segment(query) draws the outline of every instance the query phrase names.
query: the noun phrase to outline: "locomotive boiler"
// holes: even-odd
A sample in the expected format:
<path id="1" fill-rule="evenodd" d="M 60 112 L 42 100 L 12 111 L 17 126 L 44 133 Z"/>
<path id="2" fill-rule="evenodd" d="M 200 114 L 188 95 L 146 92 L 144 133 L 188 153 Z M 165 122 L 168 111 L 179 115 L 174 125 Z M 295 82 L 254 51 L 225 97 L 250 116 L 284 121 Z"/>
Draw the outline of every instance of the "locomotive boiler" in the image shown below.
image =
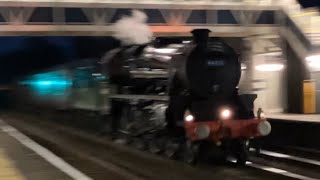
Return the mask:
<path id="1" fill-rule="evenodd" d="M 254 100 L 258 97 L 254 94 L 238 94 L 238 85 L 241 74 L 241 66 L 237 53 L 220 38 L 209 38 L 210 31 L 206 29 L 197 29 L 192 31 L 194 40 L 190 43 L 166 44 L 156 43 L 150 45 L 130 46 L 119 48 L 107 54 L 102 61 L 110 79 L 110 83 L 114 85 L 114 93 L 110 96 L 113 100 L 112 107 L 114 129 L 134 136 L 149 140 L 144 145 L 154 151 L 161 152 L 161 147 L 165 147 L 162 151 L 171 156 L 180 152 L 186 161 L 194 163 L 202 148 L 210 144 L 236 157 L 238 163 L 245 163 L 248 155 L 247 150 L 248 141 L 256 137 L 269 135 L 272 126 L 264 119 L 261 109 L 256 116 L 253 109 Z"/>

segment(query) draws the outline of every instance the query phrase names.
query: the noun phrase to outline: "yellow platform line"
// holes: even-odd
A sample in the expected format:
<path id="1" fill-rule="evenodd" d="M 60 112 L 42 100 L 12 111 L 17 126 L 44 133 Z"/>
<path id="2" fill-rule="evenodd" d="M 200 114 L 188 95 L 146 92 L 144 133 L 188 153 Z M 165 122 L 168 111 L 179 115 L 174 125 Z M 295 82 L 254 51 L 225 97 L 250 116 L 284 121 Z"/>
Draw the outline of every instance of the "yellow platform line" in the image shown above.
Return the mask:
<path id="1" fill-rule="evenodd" d="M 19 171 L 14 165 L 14 163 L 7 155 L 3 149 L 0 149 L 0 179 L 3 180 L 26 180 Z"/>

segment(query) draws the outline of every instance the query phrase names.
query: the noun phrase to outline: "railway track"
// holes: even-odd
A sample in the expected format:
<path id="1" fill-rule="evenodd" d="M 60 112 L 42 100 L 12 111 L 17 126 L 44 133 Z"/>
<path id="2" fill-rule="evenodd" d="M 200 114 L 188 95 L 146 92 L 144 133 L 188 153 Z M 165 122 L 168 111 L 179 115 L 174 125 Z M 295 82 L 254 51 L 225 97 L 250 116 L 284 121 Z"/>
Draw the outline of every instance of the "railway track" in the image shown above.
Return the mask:
<path id="1" fill-rule="evenodd" d="M 313 180 L 320 179 L 320 161 L 318 160 L 286 153 L 282 152 L 276 152 L 268 150 L 261 150 L 258 155 L 253 155 L 247 164 L 248 166 L 271 172 L 298 179 L 309 180 Z M 250 151 L 255 153 L 255 150 L 251 148 Z"/>
<path id="2" fill-rule="evenodd" d="M 276 157 L 272 157 L 270 151 L 261 151 L 261 155 L 252 157 L 245 167 L 239 167 L 235 165 L 225 165 L 213 166 L 205 164 L 201 164 L 194 167 L 188 165 L 180 162 L 174 161 L 126 146 L 116 144 L 112 142 L 107 138 L 100 137 L 47 121 L 42 121 L 34 117 L 24 117 L 22 122 L 21 117 L 12 115 L 0 117 L 9 124 L 49 149 L 94 179 L 104 179 L 107 177 L 113 177 L 110 179 L 134 179 L 138 180 L 151 179 L 191 179 L 207 179 L 211 178 L 224 179 L 290 179 L 306 179 L 310 180 L 319 179 L 317 171 L 319 167 L 316 161 L 305 161 L 304 163 L 309 163 L 312 168 L 305 168 L 303 163 L 299 167 L 299 157 L 293 156 L 291 157 L 287 155 L 272 154 Z"/>

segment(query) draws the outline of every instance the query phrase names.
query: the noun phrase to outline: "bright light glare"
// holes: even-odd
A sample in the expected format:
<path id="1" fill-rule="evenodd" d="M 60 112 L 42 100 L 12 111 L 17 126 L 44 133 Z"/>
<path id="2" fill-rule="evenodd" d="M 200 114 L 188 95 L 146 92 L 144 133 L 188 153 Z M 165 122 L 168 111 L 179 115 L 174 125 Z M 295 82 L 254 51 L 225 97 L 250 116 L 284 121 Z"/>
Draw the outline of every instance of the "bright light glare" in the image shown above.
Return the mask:
<path id="1" fill-rule="evenodd" d="M 312 68 L 320 68 L 320 55 L 312 55 L 314 56 L 309 56 L 305 58 L 307 62 L 308 65 Z"/>
<path id="2" fill-rule="evenodd" d="M 255 68 L 256 70 L 261 71 L 279 71 L 283 69 L 284 67 L 284 65 L 282 64 L 264 64 L 260 65 L 257 65 Z"/>
<path id="3" fill-rule="evenodd" d="M 145 52 L 151 53 L 154 52 L 155 48 L 151 47 L 146 47 L 145 50 Z"/>
<path id="4" fill-rule="evenodd" d="M 185 118 L 186 121 L 189 122 L 193 121 L 194 117 L 191 115 L 187 115 Z"/>
<path id="5" fill-rule="evenodd" d="M 231 115 L 231 110 L 227 109 L 224 109 L 221 113 L 222 118 L 225 119 L 230 117 Z"/>
<path id="6" fill-rule="evenodd" d="M 244 64 L 241 64 L 241 70 L 246 70 L 247 68 L 248 67 Z"/>
<path id="7" fill-rule="evenodd" d="M 271 172 L 282 174 L 282 173 L 286 173 L 287 171 L 281 169 L 270 167 L 265 167 L 261 169 Z"/>
<path id="8" fill-rule="evenodd" d="M 166 54 L 171 54 L 176 52 L 178 50 L 174 48 L 158 48 L 160 49 L 155 49 L 154 51 L 155 53 Z"/>
<path id="9" fill-rule="evenodd" d="M 50 81 L 39 81 L 38 84 L 41 85 L 51 85 L 53 83 Z"/>
<path id="10" fill-rule="evenodd" d="M 160 55 L 156 55 L 156 57 L 162 59 L 160 60 L 168 61 L 172 59 L 172 57 L 170 56 Z"/>
<path id="11" fill-rule="evenodd" d="M 313 56 L 309 56 L 305 58 L 307 61 L 320 61 L 320 55 L 311 55 Z"/>
<path id="12" fill-rule="evenodd" d="M 313 61 L 309 62 L 308 61 L 308 65 L 313 68 L 320 68 L 320 60 L 319 62 Z"/>
<path id="13" fill-rule="evenodd" d="M 153 54 L 148 54 L 150 53 L 143 55 L 148 58 L 154 57 L 153 56 Z"/>

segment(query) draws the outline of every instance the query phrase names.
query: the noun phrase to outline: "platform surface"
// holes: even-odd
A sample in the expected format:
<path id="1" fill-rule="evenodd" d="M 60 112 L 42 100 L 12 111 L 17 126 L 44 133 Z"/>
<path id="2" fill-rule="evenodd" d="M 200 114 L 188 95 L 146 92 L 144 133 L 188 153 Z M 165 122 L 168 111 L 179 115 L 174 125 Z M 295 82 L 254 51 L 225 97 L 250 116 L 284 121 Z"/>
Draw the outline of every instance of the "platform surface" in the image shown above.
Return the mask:
<path id="1" fill-rule="evenodd" d="M 45 159 L 42 155 L 46 153 L 43 150 L 36 152 L 31 149 L 27 146 L 33 142 L 22 134 L 18 134 L 20 139 L 18 139 L 11 134 L 16 130 L 10 128 L 0 120 L 0 180 L 70 180 L 75 178 L 63 172 L 49 161 L 47 159 L 55 159 L 51 157 Z M 38 148 L 41 147 L 37 143 Z M 20 141 L 24 141 L 23 143 Z"/>
<path id="2" fill-rule="evenodd" d="M 297 121 L 310 122 L 314 122 L 312 123 L 319 122 L 320 124 L 320 114 L 299 114 L 281 113 L 270 113 L 265 116 L 269 119 L 277 119 L 284 120 Z"/>

